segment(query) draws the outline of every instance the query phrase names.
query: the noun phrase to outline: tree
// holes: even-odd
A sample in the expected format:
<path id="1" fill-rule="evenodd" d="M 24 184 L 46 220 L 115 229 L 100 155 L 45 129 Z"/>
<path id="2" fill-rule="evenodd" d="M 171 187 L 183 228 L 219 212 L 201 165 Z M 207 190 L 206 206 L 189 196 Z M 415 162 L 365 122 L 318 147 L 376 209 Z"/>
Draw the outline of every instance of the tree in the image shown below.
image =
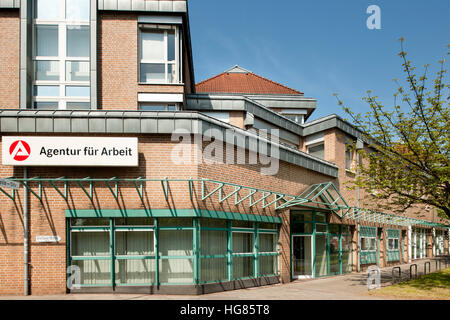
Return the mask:
<path id="1" fill-rule="evenodd" d="M 433 86 L 431 90 L 427 89 L 427 73 L 429 65 L 425 65 L 423 75 L 419 77 L 414 73 L 415 68 L 407 58 L 403 45 L 404 41 L 402 37 L 400 57 L 406 82 L 405 87 L 401 85 L 397 79 L 394 80 L 398 87 L 394 95 L 394 105 L 390 108 L 384 106 L 370 90 L 363 99 L 370 107 L 368 112 L 363 115 L 353 112 L 336 96 L 339 104 L 363 133 L 365 140 L 369 142 L 369 150 L 358 150 L 363 160 L 358 164 L 359 174 L 355 180 L 354 184 L 371 192 L 376 199 L 383 199 L 384 207 L 397 211 L 404 210 L 415 204 L 423 204 L 436 207 L 446 218 L 450 219 L 450 136 L 449 85 L 445 83 L 445 78 L 444 60 L 439 62 L 440 67 L 433 81 Z"/>

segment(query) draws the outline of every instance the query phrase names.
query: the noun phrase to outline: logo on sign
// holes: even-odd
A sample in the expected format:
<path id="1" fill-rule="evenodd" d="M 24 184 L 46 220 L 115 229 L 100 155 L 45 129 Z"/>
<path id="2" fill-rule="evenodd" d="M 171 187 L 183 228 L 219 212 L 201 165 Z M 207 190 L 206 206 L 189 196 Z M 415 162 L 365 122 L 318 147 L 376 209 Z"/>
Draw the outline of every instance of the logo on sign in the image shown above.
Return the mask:
<path id="1" fill-rule="evenodd" d="M 22 140 L 19 140 L 12 143 L 9 149 L 9 152 L 13 159 L 17 161 L 23 161 L 27 159 L 30 155 L 31 151 L 30 147 L 27 142 L 26 142 Z"/>

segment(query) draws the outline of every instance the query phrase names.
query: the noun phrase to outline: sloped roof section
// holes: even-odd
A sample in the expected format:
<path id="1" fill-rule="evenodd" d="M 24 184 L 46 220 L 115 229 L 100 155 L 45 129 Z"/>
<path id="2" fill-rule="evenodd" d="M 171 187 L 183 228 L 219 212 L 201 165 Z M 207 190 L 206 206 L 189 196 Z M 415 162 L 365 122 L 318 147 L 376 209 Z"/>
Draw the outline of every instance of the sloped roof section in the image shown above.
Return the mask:
<path id="1" fill-rule="evenodd" d="M 222 93 L 245 94 L 267 94 L 290 95 L 303 95 L 303 93 L 258 75 L 252 72 L 242 68 L 236 65 L 232 68 L 220 74 L 201 82 L 196 85 L 196 93 Z"/>
<path id="2" fill-rule="evenodd" d="M 170 13 L 172 12 L 181 13 L 179 12 L 186 13 L 187 11 L 187 0 L 98 0 L 98 10 L 106 10 L 129 11 L 136 11 L 159 12 L 166 12 Z"/>

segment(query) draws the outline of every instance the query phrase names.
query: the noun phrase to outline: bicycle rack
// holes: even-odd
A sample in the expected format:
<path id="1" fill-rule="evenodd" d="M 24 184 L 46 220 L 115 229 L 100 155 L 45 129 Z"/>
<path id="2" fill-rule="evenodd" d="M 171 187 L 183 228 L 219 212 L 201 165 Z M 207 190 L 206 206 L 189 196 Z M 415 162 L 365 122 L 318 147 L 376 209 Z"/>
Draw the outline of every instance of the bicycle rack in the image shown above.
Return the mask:
<path id="1" fill-rule="evenodd" d="M 436 272 L 438 269 L 438 262 L 439 264 L 439 270 L 441 270 L 442 266 L 442 261 L 440 259 L 436 259 L 435 261 L 436 265 Z"/>
<path id="2" fill-rule="evenodd" d="M 427 268 L 426 268 L 428 264 L 428 273 L 432 273 L 431 272 L 431 263 L 432 262 L 428 261 L 426 263 L 425 261 L 424 268 L 424 274 L 426 274 L 427 272 Z"/>
<path id="3" fill-rule="evenodd" d="M 398 280 L 401 281 L 401 267 L 393 267 L 392 270 L 392 282 L 395 283 L 395 270 L 398 270 Z"/>
<path id="4" fill-rule="evenodd" d="M 417 278 L 418 273 L 417 269 L 418 270 L 417 264 L 413 264 L 411 265 L 410 266 L 410 279 L 412 279 L 412 267 L 416 268 L 415 269 L 415 278 Z"/>

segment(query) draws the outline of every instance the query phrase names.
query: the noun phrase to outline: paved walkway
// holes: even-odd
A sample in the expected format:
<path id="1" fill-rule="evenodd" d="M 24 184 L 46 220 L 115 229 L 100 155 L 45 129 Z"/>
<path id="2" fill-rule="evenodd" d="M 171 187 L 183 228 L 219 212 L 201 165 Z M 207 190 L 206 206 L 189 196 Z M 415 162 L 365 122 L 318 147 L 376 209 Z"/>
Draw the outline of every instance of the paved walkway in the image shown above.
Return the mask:
<path id="1" fill-rule="evenodd" d="M 390 298 L 375 297 L 368 294 L 367 283 L 367 273 L 353 273 L 351 274 L 307 280 L 299 280 L 286 284 L 280 284 L 269 286 L 223 292 L 199 296 L 148 295 L 136 294 L 76 294 L 52 296 L 32 296 L 28 297 L 14 296 L 0 296 L 0 299 L 43 299 L 66 300 L 179 300 L 381 300 Z M 439 271 L 439 262 L 437 265 L 434 259 L 427 259 L 414 262 L 418 267 L 418 276 L 423 275 L 425 263 L 430 261 L 431 272 Z M 381 286 L 392 285 L 392 267 L 381 269 Z M 408 280 L 410 276 L 410 264 L 405 264 L 400 266 L 402 271 L 402 280 Z M 443 260 L 441 264 L 441 270 L 450 266 L 450 260 L 447 261 L 447 266 Z M 427 274 L 429 272 L 427 263 Z"/>

